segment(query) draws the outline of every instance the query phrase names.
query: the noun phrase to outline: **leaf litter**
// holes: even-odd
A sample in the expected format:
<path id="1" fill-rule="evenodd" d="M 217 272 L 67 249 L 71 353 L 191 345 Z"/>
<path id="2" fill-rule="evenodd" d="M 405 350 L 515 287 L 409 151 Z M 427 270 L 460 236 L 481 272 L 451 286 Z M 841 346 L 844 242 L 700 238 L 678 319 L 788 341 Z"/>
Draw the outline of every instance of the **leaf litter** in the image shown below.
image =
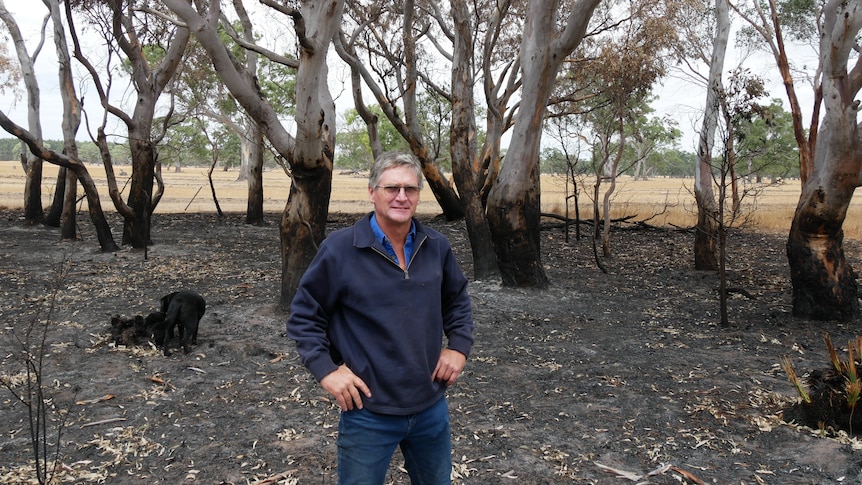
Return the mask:
<path id="1" fill-rule="evenodd" d="M 543 232 L 543 259 L 552 285 L 545 291 L 502 287 L 494 281 L 470 281 L 476 322 L 476 344 L 463 376 L 449 392 L 453 441 L 454 483 L 693 483 L 859 483 L 859 441 L 845 433 L 803 427 L 783 420 L 783 410 L 796 402 L 795 390 L 779 367 L 782 356 L 791 355 L 799 372 L 822 366 L 822 332 L 841 342 L 856 336 L 852 325 L 798 320 L 790 315 L 790 289 L 786 260 L 778 258 L 785 236 L 731 232 L 729 278 L 757 298 L 731 298 L 731 328 L 718 327 L 717 275 L 691 270 L 691 234 L 676 231 L 614 228 L 607 275 L 596 269 L 589 239 L 565 241 L 560 228 L 548 226 Z M 47 295 L 59 261 L 69 260 L 73 268 L 49 323 L 45 375 L 53 411 L 67 413 L 56 470 L 57 482 L 90 483 L 136 480 L 151 483 L 291 484 L 334 483 L 338 409 L 300 364 L 283 328 L 285 316 L 277 307 L 280 269 L 277 214 L 263 228 L 244 225 L 240 214 L 220 220 L 213 214 L 157 214 L 147 260 L 139 250 L 100 254 L 93 234 L 81 224 L 83 242 L 59 242 L 53 229 L 22 228 L 14 211 L 0 211 L 0 274 L 7 283 L 0 291 L 2 362 L 0 377 L 18 387 L 22 379 L 12 339 L 33 318 L 45 318 Z M 182 288 L 195 289 L 209 301 L 195 349 L 166 358 L 154 346 L 118 347 L 109 340 L 110 315 L 132 316 L 157 310 L 159 297 Z M 35 483 L 25 408 L 8 394 L 1 397 L 0 483 Z M 448 235 L 468 276 L 472 271 L 464 224 L 426 217 L 426 222 Z M 387 483 L 409 483 L 400 455 L 396 454 Z M 858 268 L 859 245 L 847 240 L 845 250 Z M 332 228 L 351 223 L 356 215 L 332 215 Z"/>

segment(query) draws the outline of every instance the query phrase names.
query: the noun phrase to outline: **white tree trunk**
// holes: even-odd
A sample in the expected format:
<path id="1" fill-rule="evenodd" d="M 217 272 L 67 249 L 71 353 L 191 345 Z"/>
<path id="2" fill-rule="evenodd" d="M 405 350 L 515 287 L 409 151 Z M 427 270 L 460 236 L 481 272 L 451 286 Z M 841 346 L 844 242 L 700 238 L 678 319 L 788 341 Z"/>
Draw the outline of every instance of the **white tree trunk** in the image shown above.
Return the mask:
<path id="1" fill-rule="evenodd" d="M 42 133 L 40 119 L 40 89 L 35 75 L 34 64 L 44 42 L 44 28 L 42 33 L 42 37 L 32 56 L 29 53 L 23 36 L 14 18 L 6 8 L 4 1 L 0 0 L 0 18 L 5 24 L 14 44 L 20 65 L 27 96 L 28 130 L 38 143 L 42 143 Z M 42 161 L 31 153 L 26 152 L 26 166 L 27 176 L 25 182 L 24 204 L 25 208 L 24 215 L 26 221 L 31 224 L 41 222 L 43 215 L 41 201 Z"/>
<path id="2" fill-rule="evenodd" d="M 712 159 L 712 154 L 719 117 L 721 100 L 723 96 L 722 74 L 729 37 L 730 26 L 727 0 L 716 0 L 716 29 L 711 58 L 703 123 L 700 133 L 695 174 L 695 196 L 698 208 L 698 221 L 695 231 L 694 252 L 696 269 L 711 270 L 718 269 L 717 250 L 717 204 L 715 198 Z"/>

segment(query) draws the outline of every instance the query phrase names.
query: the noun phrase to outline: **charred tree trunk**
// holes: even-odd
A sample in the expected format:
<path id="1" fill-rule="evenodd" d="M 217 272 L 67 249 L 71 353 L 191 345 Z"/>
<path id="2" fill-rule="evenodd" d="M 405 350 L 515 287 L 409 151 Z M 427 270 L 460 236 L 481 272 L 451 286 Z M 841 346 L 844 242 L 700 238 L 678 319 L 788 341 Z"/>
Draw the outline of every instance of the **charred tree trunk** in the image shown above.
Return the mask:
<path id="1" fill-rule="evenodd" d="M 252 122 L 247 133 L 249 138 L 248 143 L 249 148 L 248 173 L 248 195 L 246 215 L 246 224 L 255 225 L 259 226 L 264 224 L 264 201 L 263 178 L 263 134 L 256 123 Z"/>
<path id="2" fill-rule="evenodd" d="M 60 228 L 63 212 L 63 206 L 65 198 L 66 184 L 67 179 L 66 168 L 60 167 L 58 171 L 54 192 L 52 196 L 52 203 L 48 212 L 44 217 L 43 222 L 44 226 Z"/>
<path id="3" fill-rule="evenodd" d="M 282 259 L 282 288 L 280 306 L 288 309 L 304 272 L 317 252 L 319 245 L 324 240 L 331 192 L 332 176 L 331 170 L 324 167 L 319 167 L 311 170 L 295 168 L 292 172 L 292 182 L 288 202 L 282 217 L 280 232 Z M 304 269 L 299 272 L 297 268 Z"/>
<path id="4" fill-rule="evenodd" d="M 503 284 L 507 286 L 546 288 L 549 282 L 541 261 L 540 240 L 541 235 L 540 218 L 540 201 L 538 164 L 534 164 L 524 176 L 527 181 L 523 186 L 511 186 L 506 179 L 500 178 L 491 191 L 487 215 Z M 534 187 L 523 192 L 524 186 Z"/>
<path id="5" fill-rule="evenodd" d="M 452 126 L 450 138 L 450 151 L 452 159 L 453 177 L 457 186 L 465 216 L 468 235 L 472 252 L 474 278 L 479 280 L 499 276 L 499 271 L 494 253 L 494 248 L 480 193 L 482 176 L 478 168 L 475 114 L 475 107 L 473 99 L 473 88 L 475 81 L 473 74 L 473 43 L 471 18 L 464 2 L 453 2 L 453 16 L 455 21 L 452 78 Z"/>
<path id="6" fill-rule="evenodd" d="M 855 189 L 857 174 L 850 180 L 841 171 L 822 174 L 825 154 L 837 155 L 832 149 L 822 146 L 819 141 L 815 162 L 815 171 L 805 184 L 795 213 L 787 243 L 787 252 L 793 290 L 793 315 L 801 317 L 822 320 L 853 321 L 859 314 L 858 290 L 855 273 L 846 258 L 843 249 L 843 223 Z M 828 136 L 829 120 L 825 120 L 819 139 L 825 141 L 835 137 Z M 849 157 L 859 160 L 860 153 L 844 153 Z M 859 162 L 844 159 L 852 164 Z"/>
<path id="7" fill-rule="evenodd" d="M 78 180 L 75 172 L 67 169 L 61 223 L 61 238 L 64 240 L 78 240 L 77 227 L 77 207 L 77 194 Z M 77 159 L 76 154 L 71 157 Z"/>
<path id="8" fill-rule="evenodd" d="M 718 261 L 717 254 L 718 246 L 717 242 L 718 220 L 719 215 L 717 205 L 713 196 L 705 196 L 696 190 L 695 195 L 698 208 L 698 217 L 694 232 L 694 259 L 695 269 L 700 270 L 714 270 L 718 269 Z"/>
<path id="9" fill-rule="evenodd" d="M 155 154 L 153 148 L 149 143 L 148 138 L 144 138 L 137 134 L 130 133 L 130 146 L 133 166 L 131 182 L 129 186 L 130 190 L 127 203 L 132 212 L 132 217 L 125 217 L 122 244 L 129 245 L 137 249 L 144 249 L 150 242 L 150 229 L 149 225 L 154 183 L 155 161 Z"/>
<path id="10" fill-rule="evenodd" d="M 793 315 L 800 317 L 821 320 L 853 321 L 859 314 L 858 291 L 855 273 L 846 258 L 843 249 L 843 221 L 853 192 L 845 189 L 818 187 L 804 191 L 793 221 L 787 244 L 787 254 L 790 268 L 793 291 Z M 806 185 L 812 184 L 811 177 Z"/>
<path id="11" fill-rule="evenodd" d="M 24 201 L 24 219 L 26 224 L 36 224 L 42 222 L 44 215 L 44 210 L 42 206 L 42 196 L 41 192 L 42 174 L 42 160 L 36 159 L 29 159 L 27 163 L 27 169 L 25 182 Z"/>

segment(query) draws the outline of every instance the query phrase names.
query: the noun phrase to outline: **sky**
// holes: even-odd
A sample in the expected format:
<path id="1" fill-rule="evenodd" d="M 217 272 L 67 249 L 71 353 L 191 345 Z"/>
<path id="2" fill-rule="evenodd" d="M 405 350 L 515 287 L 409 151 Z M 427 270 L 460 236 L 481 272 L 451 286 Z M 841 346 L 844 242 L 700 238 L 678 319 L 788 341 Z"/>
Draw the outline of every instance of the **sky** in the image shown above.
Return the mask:
<path id="1" fill-rule="evenodd" d="M 57 59 L 52 38 L 47 37 L 35 63 L 35 72 L 40 91 L 40 100 L 41 119 L 44 138 L 60 140 L 63 138 L 60 122 L 62 118 L 63 109 L 59 94 L 59 79 L 56 67 Z M 3 3 L 15 19 L 27 45 L 28 52 L 31 57 L 39 42 L 41 25 L 48 9 L 40 2 L 14 0 Z M 25 128 L 28 126 L 25 90 L 22 82 L 15 93 L 0 93 L 0 107 L 14 123 Z M 80 86 L 79 96 L 83 94 L 87 105 L 93 105 L 98 98 L 91 86 Z M 14 47 L 4 25 L 0 22 L 0 29 L 3 33 L 8 55 L 17 59 Z M 84 106 L 89 108 L 91 116 L 95 114 L 92 106 Z M 1 137 L 11 137 L 7 133 L 0 131 Z M 84 72 L 78 64 L 75 71 Z M 82 132 L 78 138 L 86 138 L 86 134 Z M 101 119 L 101 109 L 99 113 L 96 119 Z M 53 30 L 49 25 L 48 31 Z"/>
<path id="2" fill-rule="evenodd" d="M 657 85 L 655 91 L 658 98 L 652 105 L 656 111 L 655 116 L 662 117 L 666 114 L 678 122 L 678 127 L 683 133 L 683 138 L 680 143 L 680 149 L 691 152 L 696 152 L 699 131 L 701 126 L 706 94 L 706 87 L 683 78 L 683 74 L 673 73 Z M 724 77 L 727 81 L 728 72 L 740 66 L 749 69 L 751 74 L 758 76 L 764 80 L 769 97 L 761 101 L 766 105 L 773 98 L 780 99 L 785 110 L 790 110 L 784 85 L 774 59 L 770 53 L 762 52 L 744 53 L 733 45 L 732 36 L 724 69 Z M 795 83 L 796 94 L 803 111 L 803 119 L 807 125 L 812 112 L 813 102 L 813 88 L 810 83 L 798 78 Z M 817 66 L 817 55 L 809 46 L 787 45 L 792 64 L 800 66 Z"/>
<path id="3" fill-rule="evenodd" d="M 672 74 L 656 86 L 657 99 L 653 104 L 654 116 L 663 117 L 668 116 L 676 121 L 683 134 L 679 148 L 686 151 L 695 151 L 705 97 L 705 87 L 695 84 L 678 74 Z M 36 73 L 41 93 L 41 118 L 44 139 L 62 139 L 61 125 L 62 109 L 58 88 L 58 79 L 53 41 L 48 37 L 36 63 Z M 782 99 L 785 109 L 789 109 L 789 104 L 779 75 L 771 56 L 763 53 L 744 56 L 735 48 L 731 39 L 725 73 L 740 63 L 739 59 L 744 59 L 744 65 L 765 80 L 771 97 Z M 31 54 L 39 39 L 39 28 L 47 10 L 40 2 L 6 1 L 6 6 L 15 18 L 26 40 Z M 15 122 L 21 126 L 27 127 L 26 106 L 22 84 L 17 97 L 6 93 L 0 93 L 0 108 Z M 84 96 L 86 109 L 92 122 L 97 123 L 102 119 L 102 110 L 98 103 L 98 95 L 92 86 L 85 83 L 78 86 L 78 94 Z M 333 94 L 338 97 L 336 101 L 339 114 L 350 107 L 351 99 L 349 93 L 340 83 L 344 77 L 333 73 L 330 83 Z M 797 89 L 804 112 L 805 120 L 810 114 L 812 91 L 810 85 L 799 82 Z M 810 49 L 805 47 L 795 47 L 792 56 L 798 64 L 815 57 Z M 126 105 L 121 97 L 130 95 L 122 86 L 114 86 L 115 103 Z M 115 130 L 120 133 L 125 130 L 116 118 L 109 116 L 108 131 Z M 76 79 L 85 78 L 83 68 L 76 62 L 72 62 L 76 73 Z M 79 140 L 90 139 L 83 125 L 78 135 Z M 9 54 L 14 55 L 14 47 L 8 42 Z M 0 137 L 12 136 L 0 131 Z M 814 60 L 809 60 L 807 65 L 813 65 Z"/>

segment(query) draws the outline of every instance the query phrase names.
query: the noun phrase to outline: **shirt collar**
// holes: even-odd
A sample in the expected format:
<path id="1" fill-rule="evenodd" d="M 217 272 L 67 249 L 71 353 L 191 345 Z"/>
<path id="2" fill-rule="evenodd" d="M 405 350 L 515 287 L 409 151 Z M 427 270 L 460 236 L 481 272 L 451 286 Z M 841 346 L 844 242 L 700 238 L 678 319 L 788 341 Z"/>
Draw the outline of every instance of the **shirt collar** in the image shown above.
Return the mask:
<path id="1" fill-rule="evenodd" d="M 374 214 L 372 213 L 370 221 L 370 225 L 376 239 L 381 245 L 392 259 L 395 263 L 400 263 L 393 247 L 391 243 L 382 230 L 379 225 Z M 413 254 L 416 231 L 416 226 L 415 222 L 411 220 L 411 226 L 404 245 L 404 254 L 407 264 L 410 262 Z"/>
<path id="2" fill-rule="evenodd" d="M 378 242 L 383 243 L 388 240 L 385 234 L 380 227 L 378 221 L 377 223 L 376 215 L 372 213 L 370 220 L 370 224 L 373 232 Z M 415 224 L 411 219 L 411 224 L 410 231 L 408 235 L 408 239 L 414 238 L 416 233 L 416 228 Z"/>

